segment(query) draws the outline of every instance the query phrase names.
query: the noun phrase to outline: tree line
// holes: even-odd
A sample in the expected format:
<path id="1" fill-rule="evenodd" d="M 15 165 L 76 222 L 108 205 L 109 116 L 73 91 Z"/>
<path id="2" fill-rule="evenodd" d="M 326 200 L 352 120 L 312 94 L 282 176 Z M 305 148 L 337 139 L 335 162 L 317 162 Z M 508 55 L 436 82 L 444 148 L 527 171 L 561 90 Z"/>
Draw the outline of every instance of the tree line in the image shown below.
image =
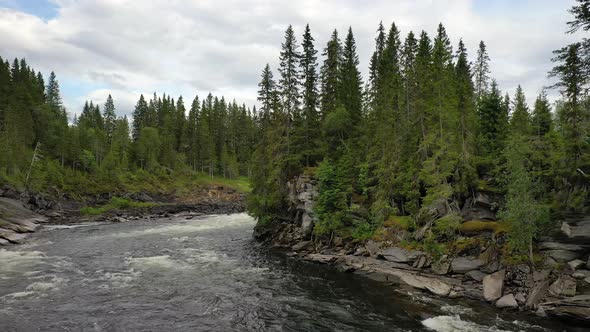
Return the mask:
<path id="1" fill-rule="evenodd" d="M 111 183 L 111 189 L 117 187 L 117 181 L 140 171 L 151 174 L 170 174 L 174 172 L 202 173 L 230 178 L 249 175 L 251 170 L 249 161 L 258 135 L 258 118 L 256 110 L 209 94 L 201 101 L 197 95 L 187 107 L 182 96 L 175 99 L 165 94 L 161 96 L 154 94 L 149 100 L 141 95 L 133 111 L 133 123 L 125 116 L 117 116 L 115 102 L 110 94 L 102 106 L 90 101 L 86 102 L 79 115 L 70 120 L 62 101 L 58 82 L 53 71 L 46 84 L 41 73 L 31 68 L 24 59 L 16 59 L 11 63 L 0 58 L 0 178 L 35 189 L 63 188 L 66 180 L 73 186 L 78 185 L 88 179 Z"/>
<path id="2" fill-rule="evenodd" d="M 425 231 L 437 240 L 436 230 L 462 222 L 459 212 L 464 203 L 478 192 L 501 194 L 500 217 L 511 223 L 512 248 L 525 253 L 551 213 L 585 212 L 588 206 L 589 140 L 589 100 L 586 94 L 590 48 L 586 39 L 556 52 L 555 67 L 549 74 L 557 79 L 556 87 L 563 95 L 553 109 L 544 89 L 530 106 L 520 85 L 512 95 L 501 92 L 490 72 L 490 58 L 485 44 L 482 40 L 472 62 L 462 39 L 453 44 L 441 23 L 433 34 L 408 32 L 403 39 L 396 23 L 388 27 L 378 24 L 367 80 L 360 75 L 358 55 L 353 31 L 350 27 L 342 39 L 336 29 L 323 49 L 321 64 L 309 25 L 305 27 L 300 45 L 292 25 L 286 29 L 279 57 L 278 76 L 276 80 L 269 65 L 263 69 L 259 88 L 261 138 L 253 156 L 252 194 L 249 203 L 250 211 L 263 223 L 280 221 L 289 214 L 287 182 L 302 173 L 313 173 L 319 181 L 320 192 L 315 211 L 319 220 L 313 229 L 316 236 L 339 234 L 366 238 L 378 226 L 395 216 L 411 216 L 415 228 Z M 576 18 L 570 25 L 573 31 L 590 27 L 588 1 L 581 1 L 572 11 Z"/>

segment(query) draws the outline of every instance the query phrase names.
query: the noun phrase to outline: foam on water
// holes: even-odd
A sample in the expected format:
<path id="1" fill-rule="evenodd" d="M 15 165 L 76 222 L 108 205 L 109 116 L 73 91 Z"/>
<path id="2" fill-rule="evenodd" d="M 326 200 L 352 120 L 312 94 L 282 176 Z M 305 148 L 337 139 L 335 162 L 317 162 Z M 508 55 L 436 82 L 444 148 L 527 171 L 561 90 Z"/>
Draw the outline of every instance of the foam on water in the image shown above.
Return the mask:
<path id="1" fill-rule="evenodd" d="M 254 225 L 256 220 L 244 213 L 239 214 L 227 215 L 216 215 L 201 219 L 186 220 L 185 222 L 151 228 L 118 233 L 107 235 L 109 237 L 123 238 L 136 237 L 148 235 L 155 235 L 172 236 L 180 234 L 184 235 L 187 234 L 197 233 L 210 230 L 238 227 L 249 224 Z"/>
<path id="2" fill-rule="evenodd" d="M 127 263 L 136 267 L 140 269 L 145 269 L 180 270 L 188 268 L 188 266 L 182 262 L 173 259 L 168 255 L 158 255 L 160 256 L 138 257 L 130 257 L 126 258 Z"/>
<path id="3" fill-rule="evenodd" d="M 2 269 L 0 269 L 0 274 L 3 274 L 13 272 L 27 272 L 47 258 L 43 252 L 37 251 L 11 251 L 4 249 L 0 249 L 0 266 L 2 266 Z"/>
<path id="4" fill-rule="evenodd" d="M 428 328 L 438 332 L 459 332 L 463 331 L 476 332 L 509 332 L 492 326 L 488 326 L 480 325 L 476 323 L 462 320 L 458 315 L 454 316 L 438 316 L 426 319 L 427 320 L 421 321 L 423 325 Z"/>

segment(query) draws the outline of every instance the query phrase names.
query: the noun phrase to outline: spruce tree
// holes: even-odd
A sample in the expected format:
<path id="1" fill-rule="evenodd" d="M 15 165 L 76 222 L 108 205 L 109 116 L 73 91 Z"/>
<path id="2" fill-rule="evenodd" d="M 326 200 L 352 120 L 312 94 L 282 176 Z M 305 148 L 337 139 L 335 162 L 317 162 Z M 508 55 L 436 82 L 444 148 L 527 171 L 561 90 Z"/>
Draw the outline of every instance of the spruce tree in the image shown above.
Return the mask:
<path id="1" fill-rule="evenodd" d="M 490 70 L 489 65 L 490 59 L 484 42 L 480 40 L 476 61 L 474 65 L 474 85 L 476 100 L 478 101 L 488 92 L 489 86 L 489 76 Z"/>
<path id="2" fill-rule="evenodd" d="M 305 30 L 303 37 L 302 47 L 303 51 L 300 63 L 301 69 L 303 89 L 302 94 L 303 142 L 302 153 L 305 166 L 309 167 L 319 161 L 320 151 L 320 122 L 318 110 L 319 98 L 318 89 L 317 60 L 317 51 L 314 46 L 314 39 L 307 24 Z"/>
<path id="3" fill-rule="evenodd" d="M 112 96 L 109 94 L 106 101 L 104 105 L 104 109 L 103 114 L 105 131 L 109 145 L 112 141 L 112 140 L 116 126 L 116 118 L 114 102 Z"/>
<path id="4" fill-rule="evenodd" d="M 323 120 L 330 112 L 335 111 L 339 103 L 339 99 L 338 92 L 342 53 L 342 49 L 339 37 L 338 38 L 338 33 L 335 29 L 331 37 L 326 46 L 322 55 L 325 57 L 320 73 L 321 81 L 320 97 L 321 105 L 321 114 Z"/>
<path id="5" fill-rule="evenodd" d="M 524 136 L 530 135 L 530 116 L 524 93 L 521 86 L 519 85 L 516 90 L 515 97 L 513 103 L 513 112 L 510 119 L 510 127 L 512 133 L 517 132 Z"/>

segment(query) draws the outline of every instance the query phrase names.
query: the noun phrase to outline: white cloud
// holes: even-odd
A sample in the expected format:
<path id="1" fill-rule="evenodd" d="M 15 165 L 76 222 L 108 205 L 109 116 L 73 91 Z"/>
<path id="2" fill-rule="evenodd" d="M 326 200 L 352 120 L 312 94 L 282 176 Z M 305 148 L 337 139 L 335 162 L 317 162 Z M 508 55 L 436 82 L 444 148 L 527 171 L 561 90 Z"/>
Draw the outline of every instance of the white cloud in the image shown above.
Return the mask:
<path id="1" fill-rule="evenodd" d="M 188 104 L 197 92 L 202 98 L 209 91 L 251 105 L 255 103 L 260 71 L 267 62 L 276 69 L 283 31 L 288 24 L 294 24 L 299 41 L 305 24 L 309 22 L 316 41 L 316 48 L 322 50 L 334 27 L 343 35 L 350 24 L 355 33 L 363 73 L 367 72 L 368 60 L 372 51 L 377 24 L 381 21 L 387 26 L 395 20 L 404 36 L 411 30 L 418 32 L 423 29 L 433 35 L 439 22 L 444 23 L 455 45 L 462 36 L 473 58 L 480 39 L 486 40 L 492 61 L 493 76 L 497 78 L 502 88 L 513 94 L 516 84 L 522 84 L 530 101 L 546 83 L 546 73 L 550 66 L 551 51 L 567 43 L 573 37 L 564 35 L 567 12 L 573 1 L 530 1 L 512 10 L 510 2 L 506 2 L 504 11 L 477 12 L 474 1 L 464 0 L 336 1 L 332 0 L 272 1 L 205 0 L 193 1 L 169 0 L 141 1 L 88 1 L 56 0 L 59 10 L 57 16 L 46 21 L 35 16 L 9 9 L 0 9 L 0 55 L 7 57 L 26 57 L 31 65 L 45 72 L 55 70 L 60 80 L 93 87 L 84 91 L 67 93 L 66 105 L 76 114 L 87 97 L 101 103 L 109 92 L 114 96 L 120 114 L 129 114 L 141 91 L 150 95 L 154 91 L 170 93 L 174 96 L 182 94 Z"/>

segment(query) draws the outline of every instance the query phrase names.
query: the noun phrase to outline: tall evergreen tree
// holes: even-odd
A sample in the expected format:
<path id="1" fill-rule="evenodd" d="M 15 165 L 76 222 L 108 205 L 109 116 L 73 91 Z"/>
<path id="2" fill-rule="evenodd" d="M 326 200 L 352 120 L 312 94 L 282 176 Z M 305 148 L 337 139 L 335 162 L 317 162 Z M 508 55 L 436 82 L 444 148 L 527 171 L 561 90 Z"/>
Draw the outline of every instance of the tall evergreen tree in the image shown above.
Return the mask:
<path id="1" fill-rule="evenodd" d="M 319 161 L 320 151 L 320 122 L 318 110 L 319 98 L 318 90 L 317 59 L 317 51 L 314 46 L 314 39 L 312 35 L 308 24 L 305 29 L 302 45 L 303 52 L 300 62 L 303 86 L 302 93 L 303 142 L 302 153 L 305 166 L 309 167 Z"/>

